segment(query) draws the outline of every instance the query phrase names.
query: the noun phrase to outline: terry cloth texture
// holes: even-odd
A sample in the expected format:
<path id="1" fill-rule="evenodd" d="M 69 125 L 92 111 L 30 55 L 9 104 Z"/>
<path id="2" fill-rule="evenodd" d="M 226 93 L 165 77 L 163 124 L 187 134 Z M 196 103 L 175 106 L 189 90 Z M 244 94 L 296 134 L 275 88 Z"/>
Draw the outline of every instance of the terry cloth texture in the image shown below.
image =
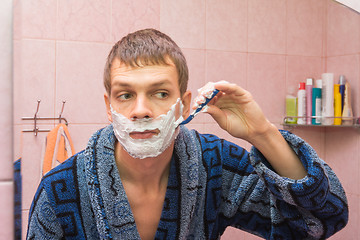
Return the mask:
<path id="1" fill-rule="evenodd" d="M 279 176 L 271 168 L 269 164 L 257 149 L 253 148 L 251 153 L 236 145 L 212 135 L 202 134 L 182 126 L 175 143 L 175 149 L 171 163 L 167 190 L 162 212 L 155 239 L 218 239 L 229 225 L 268 239 L 325 239 L 345 226 L 348 219 L 348 208 L 345 193 L 339 181 L 329 166 L 318 157 L 315 152 L 306 142 L 289 132 L 281 131 L 282 135 L 295 151 L 303 163 L 308 173 L 306 177 L 300 180 L 293 180 Z M 115 137 L 111 125 L 94 133 L 85 150 L 79 153 L 52 170 L 43 177 L 33 201 L 30 211 L 27 239 L 140 239 L 132 212 L 115 163 L 114 152 Z"/>
<path id="2" fill-rule="evenodd" d="M 45 145 L 44 149 L 45 149 L 42 165 L 42 176 L 44 175 L 53 168 L 63 162 L 75 153 L 74 147 L 67 127 L 65 124 L 62 123 L 57 125 L 54 129 L 49 132 L 46 138 Z"/>
<path id="3" fill-rule="evenodd" d="M 14 218 L 15 234 L 14 239 L 17 240 L 21 240 L 22 228 L 21 229 L 22 222 L 22 218 L 21 214 L 22 208 L 22 186 L 21 165 L 21 158 L 20 158 L 14 162 Z"/>

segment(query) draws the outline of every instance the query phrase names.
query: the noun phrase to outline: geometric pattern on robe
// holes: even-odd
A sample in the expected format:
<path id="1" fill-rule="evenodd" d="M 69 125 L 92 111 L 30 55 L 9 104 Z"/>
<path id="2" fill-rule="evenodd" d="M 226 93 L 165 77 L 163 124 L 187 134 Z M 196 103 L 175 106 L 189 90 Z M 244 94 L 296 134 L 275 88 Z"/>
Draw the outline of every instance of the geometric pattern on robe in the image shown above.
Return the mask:
<path id="1" fill-rule="evenodd" d="M 255 147 L 249 152 L 237 145 L 210 134 L 201 134 L 182 125 L 179 134 L 175 141 L 175 149 L 170 165 L 169 179 L 162 212 L 155 239 L 218 239 L 229 225 L 268 239 L 324 239 L 334 234 L 346 225 L 348 220 L 348 207 L 345 193 L 337 177 L 331 169 L 304 140 L 289 132 L 280 130 L 282 135 L 295 152 L 305 167 L 307 174 L 303 179 L 295 180 L 279 176 L 259 151 Z M 110 125 L 94 133 L 85 150 L 75 155 L 46 174 L 43 178 L 35 195 L 30 211 L 27 239 L 140 239 L 132 212 L 115 162 L 114 153 L 115 138 L 112 126 Z"/>

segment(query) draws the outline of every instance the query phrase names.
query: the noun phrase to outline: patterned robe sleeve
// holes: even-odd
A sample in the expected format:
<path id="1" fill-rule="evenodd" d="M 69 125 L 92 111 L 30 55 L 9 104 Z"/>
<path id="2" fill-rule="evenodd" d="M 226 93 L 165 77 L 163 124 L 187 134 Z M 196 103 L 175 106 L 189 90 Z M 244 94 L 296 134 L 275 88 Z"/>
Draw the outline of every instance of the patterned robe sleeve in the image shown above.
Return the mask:
<path id="1" fill-rule="evenodd" d="M 333 171 L 304 140 L 286 131 L 281 131 L 282 135 L 298 156 L 307 170 L 307 176 L 299 180 L 295 180 L 279 176 L 259 151 L 253 147 L 250 154 L 242 149 L 236 154 L 235 146 L 228 142 L 229 146 L 223 145 L 223 156 L 237 155 L 241 159 L 235 170 L 234 161 L 228 158 L 224 159 L 222 202 L 219 225 L 225 226 L 230 225 L 244 230 L 267 239 L 326 239 L 344 227 L 348 220 L 348 208 L 346 196 L 341 184 Z"/>
<path id="2" fill-rule="evenodd" d="M 28 230 L 26 239 L 30 240 L 31 239 L 63 239 L 63 231 L 61 226 L 57 218 L 54 210 L 49 200 L 46 192 L 44 188 L 40 185 L 36 194 L 30 210 L 29 215 Z"/>

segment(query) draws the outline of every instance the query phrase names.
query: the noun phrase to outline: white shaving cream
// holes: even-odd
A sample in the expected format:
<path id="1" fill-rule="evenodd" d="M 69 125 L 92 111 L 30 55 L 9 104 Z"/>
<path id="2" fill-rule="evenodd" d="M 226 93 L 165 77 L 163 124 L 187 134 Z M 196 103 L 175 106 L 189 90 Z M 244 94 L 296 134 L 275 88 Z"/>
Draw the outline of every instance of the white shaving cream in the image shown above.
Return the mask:
<path id="1" fill-rule="evenodd" d="M 125 150 L 133 157 L 142 159 L 150 157 L 155 157 L 164 152 L 178 135 L 178 125 L 184 120 L 182 116 L 183 109 L 183 105 L 179 97 L 176 102 L 166 114 L 163 114 L 156 118 L 131 120 L 114 110 L 111 106 L 112 122 L 113 127 L 116 138 Z M 130 133 L 135 132 L 140 132 L 156 130 L 156 128 L 160 132 L 148 139 L 134 139 L 130 137 Z M 180 104 L 180 116 L 177 120 L 175 112 L 177 104 Z"/>

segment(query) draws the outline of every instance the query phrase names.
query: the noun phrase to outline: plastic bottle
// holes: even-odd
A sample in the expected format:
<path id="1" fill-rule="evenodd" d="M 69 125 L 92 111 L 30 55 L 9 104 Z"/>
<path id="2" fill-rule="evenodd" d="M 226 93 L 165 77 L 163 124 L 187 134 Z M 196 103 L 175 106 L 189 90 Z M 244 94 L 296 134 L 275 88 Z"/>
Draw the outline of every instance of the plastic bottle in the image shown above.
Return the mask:
<path id="1" fill-rule="evenodd" d="M 342 121 L 341 116 L 342 116 L 341 105 L 342 105 L 341 100 L 342 97 L 340 91 L 339 92 L 340 86 L 340 84 L 334 84 L 334 119 L 334 125 L 341 125 Z"/>
<path id="2" fill-rule="evenodd" d="M 297 92 L 298 102 L 298 114 L 297 124 L 305 124 L 306 122 L 306 97 L 305 82 L 300 82 L 299 87 L 298 94 Z"/>
<path id="3" fill-rule="evenodd" d="M 306 115 L 306 124 L 311 124 L 312 114 L 312 95 L 313 83 L 313 79 L 311 78 L 307 78 L 306 81 Z"/>
<path id="4" fill-rule="evenodd" d="M 346 82 L 345 85 L 344 108 L 342 114 L 342 124 L 345 125 L 352 125 L 353 123 L 353 113 L 351 105 L 351 90 L 349 82 Z"/>
<path id="5" fill-rule="evenodd" d="M 333 125 L 334 121 L 333 116 L 334 118 L 334 92 L 333 87 L 334 89 L 334 83 L 333 79 L 334 75 L 333 73 L 323 73 L 322 76 L 322 125 Z"/>
<path id="6" fill-rule="evenodd" d="M 320 125 L 321 123 L 322 105 L 322 81 L 323 80 L 320 79 L 316 80 L 315 88 L 313 88 L 312 93 L 312 124 L 315 125 Z"/>
<path id="7" fill-rule="evenodd" d="M 345 88 L 345 86 L 346 80 L 344 75 L 340 75 L 339 78 L 339 85 L 340 83 L 339 91 L 341 95 L 341 111 L 343 111 L 344 105 Z"/>
<path id="8" fill-rule="evenodd" d="M 287 117 L 285 122 L 288 124 L 296 124 L 297 122 L 297 118 L 294 116 L 297 116 L 297 98 L 295 94 L 295 87 L 289 87 L 288 89 L 288 93 L 286 96 L 286 117 Z"/>

